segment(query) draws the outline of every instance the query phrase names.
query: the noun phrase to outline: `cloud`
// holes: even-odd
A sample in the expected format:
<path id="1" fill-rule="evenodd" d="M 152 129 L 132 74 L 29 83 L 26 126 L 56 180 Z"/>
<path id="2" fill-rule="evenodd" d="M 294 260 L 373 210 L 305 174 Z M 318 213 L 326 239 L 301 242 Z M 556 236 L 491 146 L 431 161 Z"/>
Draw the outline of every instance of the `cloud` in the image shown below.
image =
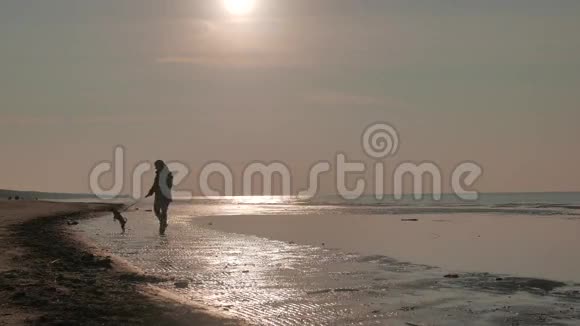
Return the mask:
<path id="1" fill-rule="evenodd" d="M 276 53 L 210 53 L 206 54 L 180 55 L 173 55 L 160 57 L 155 60 L 157 64 L 185 64 L 217 68 L 250 69 L 259 68 L 295 68 L 308 66 L 309 63 L 288 55 Z"/>
<path id="2" fill-rule="evenodd" d="M 298 43 L 289 41 L 289 36 L 274 29 L 269 24 L 255 22 L 251 24 L 238 24 L 226 21 L 214 21 L 205 29 L 206 33 L 190 34 L 187 39 L 182 39 L 178 42 L 170 43 L 169 47 L 154 59 L 157 64 L 168 64 L 191 65 L 216 68 L 250 69 L 259 68 L 291 68 L 309 66 L 315 62 L 315 58 Z"/>

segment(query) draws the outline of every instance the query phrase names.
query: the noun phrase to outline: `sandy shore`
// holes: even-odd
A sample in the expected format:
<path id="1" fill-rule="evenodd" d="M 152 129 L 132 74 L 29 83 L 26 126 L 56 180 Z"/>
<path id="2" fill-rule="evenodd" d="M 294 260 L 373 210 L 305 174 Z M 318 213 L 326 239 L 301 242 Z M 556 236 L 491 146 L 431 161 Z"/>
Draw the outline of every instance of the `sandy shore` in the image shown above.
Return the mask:
<path id="1" fill-rule="evenodd" d="M 0 258 L 0 325 L 40 324 L 45 325 L 190 325 L 238 325 L 242 323 L 204 308 L 189 305 L 174 299 L 170 294 L 155 287 L 154 283 L 167 280 L 140 274 L 112 258 L 99 255 L 70 234 L 66 227 L 68 221 L 88 215 L 98 214 L 109 209 L 111 205 L 101 204 L 55 203 L 43 202 L 12 202 L 0 201 L 0 245 L 3 249 Z"/>

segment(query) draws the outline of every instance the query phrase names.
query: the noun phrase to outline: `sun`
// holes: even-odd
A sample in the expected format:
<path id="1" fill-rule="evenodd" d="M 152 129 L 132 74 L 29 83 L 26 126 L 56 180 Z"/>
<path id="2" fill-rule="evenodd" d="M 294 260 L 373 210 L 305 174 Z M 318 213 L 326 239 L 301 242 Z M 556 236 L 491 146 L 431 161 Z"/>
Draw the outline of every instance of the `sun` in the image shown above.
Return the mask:
<path id="1" fill-rule="evenodd" d="M 227 11 L 231 14 L 239 16 L 246 15 L 250 13 L 251 13 L 254 8 L 256 0 L 223 0 L 224 5 Z"/>

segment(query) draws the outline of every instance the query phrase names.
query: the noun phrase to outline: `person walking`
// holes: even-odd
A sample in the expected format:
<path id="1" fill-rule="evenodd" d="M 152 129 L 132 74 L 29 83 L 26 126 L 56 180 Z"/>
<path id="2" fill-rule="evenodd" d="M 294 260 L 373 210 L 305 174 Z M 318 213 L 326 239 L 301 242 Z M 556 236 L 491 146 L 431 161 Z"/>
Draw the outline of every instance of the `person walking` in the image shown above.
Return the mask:
<path id="1" fill-rule="evenodd" d="M 168 209 L 172 201 L 171 190 L 173 186 L 173 176 L 165 163 L 161 160 L 157 160 L 155 163 L 156 175 L 153 184 L 146 197 L 147 198 L 154 195 L 154 212 L 160 223 L 159 230 L 160 235 L 164 235 L 168 224 Z"/>

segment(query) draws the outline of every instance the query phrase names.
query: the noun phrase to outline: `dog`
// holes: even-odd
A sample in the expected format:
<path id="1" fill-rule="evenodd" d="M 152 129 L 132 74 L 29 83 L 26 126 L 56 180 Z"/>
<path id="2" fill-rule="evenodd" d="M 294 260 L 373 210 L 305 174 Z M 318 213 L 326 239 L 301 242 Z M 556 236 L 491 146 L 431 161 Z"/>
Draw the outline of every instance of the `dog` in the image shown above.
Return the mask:
<path id="1" fill-rule="evenodd" d="M 113 215 L 113 220 L 115 220 L 119 222 L 121 226 L 123 233 L 125 232 L 125 228 L 127 221 L 127 220 L 117 209 L 113 209 L 112 211 Z"/>

